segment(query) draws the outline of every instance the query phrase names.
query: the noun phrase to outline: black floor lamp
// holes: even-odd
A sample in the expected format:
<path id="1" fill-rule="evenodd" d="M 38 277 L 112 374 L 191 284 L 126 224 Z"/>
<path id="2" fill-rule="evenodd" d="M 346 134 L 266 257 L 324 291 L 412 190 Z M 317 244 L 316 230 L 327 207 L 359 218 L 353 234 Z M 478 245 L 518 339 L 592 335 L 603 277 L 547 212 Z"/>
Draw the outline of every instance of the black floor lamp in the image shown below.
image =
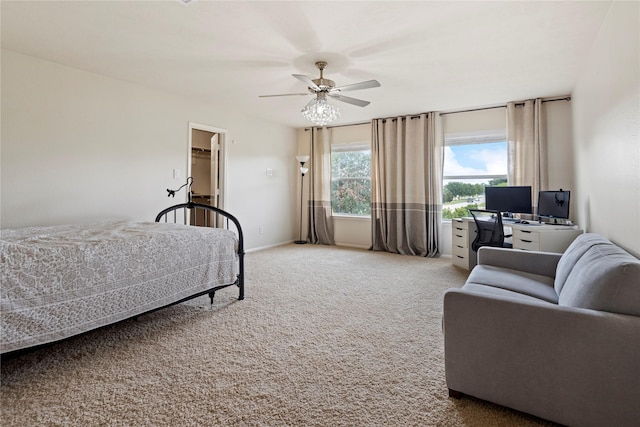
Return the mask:
<path id="1" fill-rule="evenodd" d="M 307 242 L 306 240 L 302 240 L 302 224 L 303 202 L 303 189 L 304 175 L 308 172 L 308 168 L 304 167 L 304 164 L 309 160 L 309 156 L 296 156 L 297 161 L 300 163 L 301 180 L 300 201 L 300 207 L 299 240 L 294 241 L 297 244 L 306 244 Z"/>

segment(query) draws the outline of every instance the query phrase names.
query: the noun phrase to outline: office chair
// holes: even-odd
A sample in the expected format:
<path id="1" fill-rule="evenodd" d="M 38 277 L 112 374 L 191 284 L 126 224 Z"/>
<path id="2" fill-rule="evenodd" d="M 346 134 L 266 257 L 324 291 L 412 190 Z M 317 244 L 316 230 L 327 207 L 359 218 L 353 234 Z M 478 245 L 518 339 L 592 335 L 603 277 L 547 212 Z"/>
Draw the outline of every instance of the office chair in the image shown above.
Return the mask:
<path id="1" fill-rule="evenodd" d="M 505 243 L 505 237 L 511 237 L 511 235 L 505 235 L 500 211 L 472 209 L 469 209 L 476 225 L 477 234 L 472 244 L 472 250 L 477 252 L 479 248 L 483 246 L 502 247 L 510 248 L 513 246 L 509 243 Z"/>

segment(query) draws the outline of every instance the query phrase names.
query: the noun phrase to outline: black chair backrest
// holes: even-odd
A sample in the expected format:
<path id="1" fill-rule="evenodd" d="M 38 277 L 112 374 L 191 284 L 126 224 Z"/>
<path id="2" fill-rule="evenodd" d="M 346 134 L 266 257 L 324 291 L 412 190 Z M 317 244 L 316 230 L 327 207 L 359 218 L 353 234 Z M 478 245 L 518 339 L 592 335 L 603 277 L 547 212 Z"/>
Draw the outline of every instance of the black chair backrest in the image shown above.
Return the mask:
<path id="1" fill-rule="evenodd" d="M 501 214 L 499 211 L 487 210 L 471 209 L 469 210 L 476 224 L 477 234 L 472 244 L 473 251 L 477 251 L 480 247 L 484 246 L 503 247 L 505 238 Z"/>

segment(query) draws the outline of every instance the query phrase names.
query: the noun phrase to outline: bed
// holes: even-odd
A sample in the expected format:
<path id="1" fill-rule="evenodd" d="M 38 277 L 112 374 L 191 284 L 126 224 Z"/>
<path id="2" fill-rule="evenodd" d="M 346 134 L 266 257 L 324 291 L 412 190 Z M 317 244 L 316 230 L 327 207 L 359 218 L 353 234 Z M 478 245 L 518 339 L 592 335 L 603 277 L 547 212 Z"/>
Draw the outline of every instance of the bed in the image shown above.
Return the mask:
<path id="1" fill-rule="evenodd" d="M 0 238 L 0 311 L 0 353 L 4 355 L 47 344 L 207 294 L 212 301 L 217 290 L 237 285 L 240 299 L 244 299 L 244 254 L 242 229 L 237 219 L 229 213 L 214 207 L 190 202 L 172 206 L 159 213 L 155 222 L 114 221 L 82 225 L 72 225 L 2 230 Z"/>

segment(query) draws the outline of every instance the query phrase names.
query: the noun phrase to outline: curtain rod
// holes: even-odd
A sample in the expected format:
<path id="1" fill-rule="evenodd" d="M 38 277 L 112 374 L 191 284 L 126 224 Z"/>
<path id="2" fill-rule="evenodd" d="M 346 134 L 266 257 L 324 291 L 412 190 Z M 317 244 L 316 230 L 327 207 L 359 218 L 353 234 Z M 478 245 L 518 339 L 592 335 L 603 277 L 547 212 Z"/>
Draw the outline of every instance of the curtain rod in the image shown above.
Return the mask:
<path id="1" fill-rule="evenodd" d="M 500 105 L 488 107 L 484 107 L 472 109 L 451 111 L 445 112 L 440 113 L 440 115 L 444 115 L 469 112 L 486 110 L 500 108 L 506 108 L 506 104 Z M 549 102 L 562 101 L 570 101 L 572 96 L 565 96 L 565 97 L 545 99 L 541 99 L 543 103 Z M 349 124 L 330 126 L 325 127 L 328 128 L 337 128 L 341 127 L 354 126 L 366 124 L 370 124 L 372 121 L 357 123 Z M 525 104 L 524 100 L 523 102 L 517 102 L 513 105 L 520 106 Z M 419 118 L 421 114 L 409 116 L 412 119 Z M 396 118 L 384 118 L 383 120 L 391 119 L 396 121 Z M 303 130 L 307 131 L 313 129 L 313 128 L 306 128 Z M 424 114 L 430 114 L 428 113 L 421 113 Z M 375 120 L 380 120 L 378 119 L 372 119 Z"/>
<path id="2" fill-rule="evenodd" d="M 400 117 L 379 118 L 373 120 L 378 120 L 383 122 L 381 123 L 386 123 L 387 120 L 394 122 L 400 119 L 400 120 L 404 121 L 408 118 L 411 120 L 420 118 L 423 114 L 427 116 L 427 118 L 430 113 L 423 113 L 419 115 L 404 116 Z"/>
<path id="3" fill-rule="evenodd" d="M 356 126 L 360 125 L 369 124 L 372 122 L 370 121 L 366 121 L 368 122 L 364 122 L 348 124 L 330 126 L 326 126 L 327 129 L 334 128 L 344 127 L 351 126 Z M 308 131 L 314 128 L 315 127 L 310 127 L 312 128 L 304 128 L 305 131 Z M 321 126 L 319 126 L 315 128 L 324 128 Z"/>
<path id="4" fill-rule="evenodd" d="M 351 124 L 338 125 L 330 126 L 326 126 L 327 129 L 334 128 L 363 125 L 368 124 L 370 124 L 374 120 L 383 120 L 383 122 L 387 120 L 397 121 L 397 117 L 389 117 L 391 118 L 372 119 L 371 121 Z M 420 115 L 414 115 L 410 116 L 407 116 L 411 119 L 421 118 L 420 117 Z M 306 131 L 313 129 L 314 128 L 304 128 L 305 132 Z M 401 117 L 402 120 L 406 119 L 406 117 Z M 319 129 L 323 127 L 315 127 Z M 424 114 L 429 114 L 427 113 L 421 113 Z"/>
<path id="5" fill-rule="evenodd" d="M 471 112 L 476 111 L 486 110 L 500 108 L 506 108 L 506 103 L 505 105 L 501 105 L 489 107 L 485 107 L 465 110 L 452 111 L 440 113 L 440 115 L 445 115 L 457 113 Z M 543 103 L 547 102 L 562 101 L 562 100 L 567 101 L 571 101 L 571 96 L 567 96 L 559 98 L 545 99 L 542 100 Z M 520 106 L 524 105 L 524 102 L 517 102 L 513 105 Z"/>

